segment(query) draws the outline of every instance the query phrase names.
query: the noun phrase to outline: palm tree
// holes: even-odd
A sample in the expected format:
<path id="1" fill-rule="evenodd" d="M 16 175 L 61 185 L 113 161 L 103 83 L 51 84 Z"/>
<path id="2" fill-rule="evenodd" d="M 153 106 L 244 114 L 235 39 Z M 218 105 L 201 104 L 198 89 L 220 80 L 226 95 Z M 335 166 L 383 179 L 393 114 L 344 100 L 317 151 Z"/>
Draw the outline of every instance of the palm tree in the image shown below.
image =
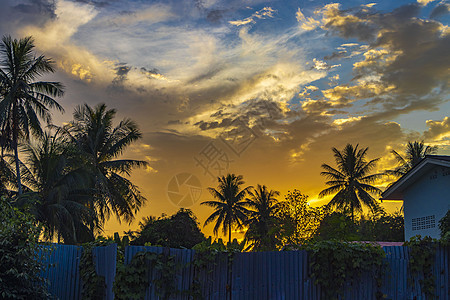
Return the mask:
<path id="1" fill-rule="evenodd" d="M 222 225 L 223 234 L 229 236 L 229 241 L 231 244 L 231 232 L 233 227 L 242 228 L 247 219 L 248 210 L 246 208 L 247 202 L 245 198 L 251 186 L 241 189 L 241 186 L 245 183 L 242 175 L 228 174 L 226 176 L 218 177 L 218 188 L 208 188 L 208 190 L 216 200 L 202 202 L 201 205 L 206 205 L 216 209 L 207 219 L 204 224 L 204 226 L 216 220 L 213 232 L 217 235 L 219 229 Z"/>
<path id="2" fill-rule="evenodd" d="M 405 155 L 404 157 L 396 151 L 392 150 L 391 152 L 395 157 L 399 165 L 398 167 L 393 170 L 386 171 L 389 175 L 393 175 L 397 177 L 403 176 L 405 174 L 422 160 L 426 155 L 436 153 L 437 149 L 437 146 L 426 146 L 423 141 L 417 142 L 419 141 L 413 141 L 415 142 L 408 141 L 405 150 Z"/>
<path id="3" fill-rule="evenodd" d="M 277 222 L 277 219 L 275 213 L 279 205 L 276 197 L 280 195 L 278 191 L 270 190 L 264 185 L 262 186 L 258 184 L 257 187 L 249 191 L 249 196 L 246 200 L 246 205 L 251 209 L 248 213 L 248 219 L 246 223 L 248 230 L 246 231 L 245 240 L 250 241 L 254 250 L 271 250 L 275 247 L 276 241 L 273 232 Z"/>
<path id="4" fill-rule="evenodd" d="M 352 220 L 354 219 L 354 212 L 362 213 L 362 204 L 372 209 L 378 206 L 376 200 L 370 195 L 373 194 L 377 195 L 381 193 L 380 189 L 371 185 L 378 179 L 385 175 L 381 173 L 375 174 L 369 174 L 374 168 L 378 159 L 374 159 L 367 162 L 366 157 L 368 148 L 358 149 L 358 145 L 355 147 L 348 143 L 341 153 L 337 148 L 332 148 L 337 166 L 337 170 L 327 164 L 322 164 L 322 168 L 326 171 L 321 172 L 321 175 L 329 179 L 326 183 L 329 187 L 323 190 L 319 194 L 320 198 L 329 195 L 335 194 L 328 205 L 345 210 L 350 209 Z"/>
<path id="5" fill-rule="evenodd" d="M 11 164 L 12 160 L 13 162 L 13 158 L 9 155 L 3 155 L 1 156 L 0 157 L 0 196 L 6 195 L 10 196 L 14 193 L 10 190 L 10 187 L 17 187 L 16 181 L 16 177 L 15 172 Z"/>
<path id="6" fill-rule="evenodd" d="M 51 116 L 49 108 L 55 108 L 63 112 L 63 108 L 52 98 L 62 96 L 64 92 L 61 83 L 57 82 L 35 81 L 38 77 L 45 74 L 54 72 L 53 63 L 50 59 L 45 58 L 43 55 L 36 57 L 33 51 L 35 46 L 32 37 L 26 37 L 19 40 L 13 39 L 9 36 L 4 36 L 0 45 L 0 125 L 3 138 L 9 140 L 14 153 L 16 168 L 16 175 L 18 194 L 22 194 L 22 189 L 20 173 L 20 164 L 18 154 L 18 143 L 21 138 L 28 140 L 30 133 L 38 136 L 42 134 L 39 117 L 49 122 L 51 121 Z"/>
<path id="7" fill-rule="evenodd" d="M 43 229 L 44 237 L 48 240 L 52 240 L 56 237 L 61 238 L 67 243 L 85 242 L 94 239 L 93 231 L 99 227 L 95 212 L 92 208 L 92 203 L 88 203 L 91 198 L 87 192 L 93 181 L 89 173 L 82 165 L 80 157 L 71 144 L 57 134 L 51 135 L 46 131 L 35 145 L 29 144 L 23 146 L 23 151 L 26 157 L 27 166 L 22 165 L 22 173 L 24 184 L 24 193 L 18 197 L 17 206 L 28 206 Z"/>
<path id="8" fill-rule="evenodd" d="M 134 215 L 147 200 L 141 194 L 137 186 L 124 176 L 129 176 L 134 168 L 148 165 L 145 161 L 118 158 L 129 145 L 142 137 L 136 123 L 129 119 L 124 119 L 114 128 L 113 120 L 116 113 L 116 109 L 107 109 L 106 104 L 100 104 L 93 108 L 85 104 L 74 109 L 74 120 L 63 128 L 70 139 L 77 144 L 79 149 L 83 155 L 86 164 L 95 178 L 94 194 L 94 201 L 99 217 L 102 222 L 108 219 L 111 213 L 115 214 L 120 223 L 121 217 L 129 223 L 134 219 Z"/>

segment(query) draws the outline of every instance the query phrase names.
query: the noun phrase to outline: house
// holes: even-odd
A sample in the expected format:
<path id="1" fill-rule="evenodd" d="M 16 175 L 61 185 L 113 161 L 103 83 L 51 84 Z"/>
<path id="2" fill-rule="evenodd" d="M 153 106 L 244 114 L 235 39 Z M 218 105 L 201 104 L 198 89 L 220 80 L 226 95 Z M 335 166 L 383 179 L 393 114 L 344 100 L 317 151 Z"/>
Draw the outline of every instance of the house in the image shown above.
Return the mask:
<path id="1" fill-rule="evenodd" d="M 435 238 L 440 238 L 440 233 L 438 223 L 445 215 L 450 208 L 450 156 L 434 155 L 427 155 L 424 159 L 388 188 L 382 194 L 382 200 L 402 200 L 403 204 L 405 228 L 405 239 L 408 240 L 415 235 L 428 236 Z"/>

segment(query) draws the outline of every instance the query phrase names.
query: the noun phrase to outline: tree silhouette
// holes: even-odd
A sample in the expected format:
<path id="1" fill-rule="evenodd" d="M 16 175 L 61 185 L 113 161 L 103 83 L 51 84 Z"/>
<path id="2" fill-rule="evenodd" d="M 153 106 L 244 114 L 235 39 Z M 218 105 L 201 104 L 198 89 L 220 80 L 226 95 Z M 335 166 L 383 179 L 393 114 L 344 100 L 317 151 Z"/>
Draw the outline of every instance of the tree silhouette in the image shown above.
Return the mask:
<path id="1" fill-rule="evenodd" d="M 251 186 L 241 189 L 241 186 L 245 183 L 242 175 L 229 174 L 218 178 L 218 188 L 208 188 L 209 191 L 216 200 L 202 202 L 201 205 L 206 205 L 216 209 L 207 219 L 204 224 L 204 226 L 214 221 L 216 222 L 213 230 L 214 234 L 217 234 L 220 227 L 222 226 L 223 234 L 228 235 L 230 244 L 231 242 L 231 232 L 233 227 L 242 228 L 247 219 L 248 210 L 246 208 L 247 203 L 245 198 Z"/>
<path id="2" fill-rule="evenodd" d="M 137 186 L 123 175 L 129 176 L 134 168 L 148 165 L 145 161 L 118 158 L 129 145 L 142 137 L 136 123 L 129 119 L 124 119 L 114 128 L 113 120 L 117 110 L 107 108 L 105 104 L 100 104 L 93 108 L 85 104 L 76 108 L 73 115 L 75 119 L 63 128 L 67 136 L 77 145 L 83 156 L 85 164 L 95 179 L 94 194 L 94 200 L 100 221 L 104 222 L 112 214 L 116 215 L 120 222 L 122 218 L 129 223 L 134 219 L 134 215 L 147 200 L 141 194 Z"/>
<path id="3" fill-rule="evenodd" d="M 48 108 L 55 108 L 63 112 L 63 108 L 51 97 L 63 96 L 63 87 L 61 83 L 57 82 L 34 81 L 39 77 L 45 74 L 54 72 L 53 63 L 50 59 L 45 58 L 43 55 L 36 57 L 33 51 L 35 46 L 32 37 L 26 37 L 19 40 L 13 39 L 9 36 L 4 36 L 0 45 L 0 122 L 1 134 L 4 141 L 9 141 L 11 147 L 14 153 L 16 168 L 16 176 L 18 195 L 22 194 L 22 188 L 20 172 L 20 165 L 18 153 L 18 147 L 19 139 L 28 139 L 31 133 L 38 136 L 42 134 L 41 124 L 39 118 L 45 119 L 49 123 L 52 118 Z M 2 151 L 3 151 L 5 143 L 2 143 Z"/>
<path id="4" fill-rule="evenodd" d="M 93 204 L 89 202 L 88 188 L 92 185 L 93 179 L 89 172 L 84 168 L 81 159 L 73 145 L 57 134 L 51 135 L 46 132 L 37 141 L 35 145 L 29 144 L 23 146 L 27 166 L 22 165 L 22 173 L 24 184 L 24 193 L 17 199 L 17 206 L 28 206 L 43 229 L 44 238 L 51 241 L 56 237 L 63 239 L 65 243 L 71 244 L 89 241 L 94 239 L 94 230 L 99 226 Z"/>
<path id="5" fill-rule="evenodd" d="M 424 144 L 424 141 L 413 141 L 415 142 L 408 141 L 408 142 L 405 148 L 405 155 L 403 156 L 395 150 L 390 151 L 395 157 L 398 163 L 398 167 L 393 170 L 386 171 L 389 175 L 393 175 L 397 177 L 403 176 L 405 174 L 422 160 L 426 155 L 436 153 L 438 147 L 434 146 L 428 146 Z"/>
<path id="6" fill-rule="evenodd" d="M 276 229 L 277 220 L 278 220 L 275 214 L 279 203 L 276 198 L 279 194 L 279 191 L 270 190 L 264 185 L 262 186 L 258 184 L 257 187 L 248 191 L 249 196 L 246 200 L 246 205 L 250 209 L 248 213 L 248 219 L 246 223 L 248 229 L 245 234 L 245 240 L 251 243 L 252 250 L 274 250 L 277 243 L 277 241 L 274 230 Z"/>
<path id="7" fill-rule="evenodd" d="M 379 195 L 382 190 L 372 185 L 376 180 L 381 178 L 384 174 L 380 173 L 376 174 L 370 174 L 379 158 L 367 161 L 366 156 L 368 148 L 358 149 L 358 145 L 355 147 L 348 143 L 342 152 L 332 147 L 337 167 L 336 169 L 326 164 L 321 164 L 324 171 L 320 174 L 330 180 L 325 183 L 329 187 L 323 190 L 319 194 L 320 198 L 329 195 L 335 194 L 328 205 L 346 211 L 349 209 L 353 220 L 355 211 L 361 213 L 363 204 L 371 209 L 376 208 L 378 204 L 371 194 Z"/>

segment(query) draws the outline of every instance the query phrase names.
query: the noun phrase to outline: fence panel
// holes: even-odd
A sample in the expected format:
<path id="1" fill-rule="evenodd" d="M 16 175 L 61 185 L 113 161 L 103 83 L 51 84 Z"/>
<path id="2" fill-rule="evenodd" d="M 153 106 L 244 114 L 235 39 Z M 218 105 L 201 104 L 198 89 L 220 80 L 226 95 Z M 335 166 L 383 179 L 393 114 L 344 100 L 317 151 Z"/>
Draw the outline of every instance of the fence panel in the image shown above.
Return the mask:
<path id="1" fill-rule="evenodd" d="M 105 279 L 106 288 L 105 299 L 110 300 L 114 299 L 113 286 L 114 281 L 116 272 L 117 245 L 118 244 L 113 244 L 103 247 L 96 247 L 92 249 L 96 271 L 99 276 L 103 276 Z"/>
<path id="2" fill-rule="evenodd" d="M 72 299 L 81 299 L 80 287 L 81 289 L 80 280 L 79 267 L 82 251 L 82 247 L 67 245 L 53 244 L 49 246 L 42 246 L 38 254 L 43 263 L 44 267 L 40 274 L 41 277 L 47 279 L 49 284 L 48 290 L 55 298 L 72 300 Z"/>
<path id="3" fill-rule="evenodd" d="M 231 259 L 226 252 L 218 254 L 214 262 L 202 269 L 195 269 L 192 263 L 195 257 L 195 251 L 186 249 L 173 249 L 157 247 L 130 246 L 125 248 L 125 263 L 128 264 L 136 253 L 146 251 L 174 256 L 177 264 L 175 283 L 180 293 L 172 295 L 169 299 L 186 300 L 193 298 L 189 292 L 200 292 L 204 299 L 218 300 L 227 299 L 231 293 L 232 300 L 253 299 L 288 299 L 313 300 L 320 299 L 320 290 L 308 275 L 308 260 L 306 251 L 296 251 L 235 253 Z M 49 293 L 60 299 L 81 299 L 81 287 L 79 266 L 83 247 L 54 244 L 50 246 L 42 246 L 38 254 L 45 266 L 40 275 L 49 281 Z M 421 291 L 418 277 L 411 278 L 408 272 L 409 251 L 407 247 L 390 246 L 385 248 L 387 269 L 382 282 L 381 290 L 386 299 L 426 299 Z M 116 268 L 117 244 L 94 248 L 93 253 L 97 274 L 105 277 L 106 287 L 106 300 L 114 299 L 112 288 L 115 276 Z M 435 264 L 433 271 L 436 281 L 436 299 L 449 299 L 450 292 L 449 265 L 449 247 L 438 247 L 436 254 Z M 373 299 L 377 288 L 371 274 L 364 274 L 357 283 L 346 286 L 343 299 L 349 300 L 358 299 Z M 147 290 L 146 299 L 157 299 L 155 285 L 151 282 Z M 151 273 L 153 279 L 158 275 Z"/>

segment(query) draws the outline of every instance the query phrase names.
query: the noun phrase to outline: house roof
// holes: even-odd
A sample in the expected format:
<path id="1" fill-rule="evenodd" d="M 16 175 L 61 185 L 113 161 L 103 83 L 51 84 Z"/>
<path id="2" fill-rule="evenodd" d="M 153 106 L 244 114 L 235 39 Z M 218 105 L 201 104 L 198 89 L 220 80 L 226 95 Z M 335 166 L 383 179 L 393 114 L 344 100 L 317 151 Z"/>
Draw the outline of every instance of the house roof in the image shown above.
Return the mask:
<path id="1" fill-rule="evenodd" d="M 439 166 L 450 167 L 450 156 L 436 155 L 426 155 L 426 157 L 393 184 L 383 192 L 381 200 L 403 200 L 403 193 L 407 188 L 435 166 Z"/>

